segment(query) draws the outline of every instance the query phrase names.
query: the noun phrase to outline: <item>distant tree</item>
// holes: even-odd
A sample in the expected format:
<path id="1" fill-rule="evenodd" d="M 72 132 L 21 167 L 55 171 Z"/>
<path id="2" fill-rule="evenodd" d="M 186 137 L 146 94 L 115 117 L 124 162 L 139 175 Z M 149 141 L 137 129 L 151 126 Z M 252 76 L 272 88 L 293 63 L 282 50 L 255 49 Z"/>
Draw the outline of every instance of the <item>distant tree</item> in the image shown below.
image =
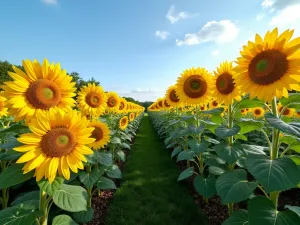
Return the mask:
<path id="1" fill-rule="evenodd" d="M 83 86 L 85 86 L 89 83 L 95 83 L 96 85 L 100 85 L 100 82 L 95 80 L 96 79 L 92 78 L 87 81 L 86 81 L 81 78 L 79 73 L 77 72 L 73 72 L 69 74 L 73 78 L 72 81 L 76 83 L 76 87 L 79 91 Z"/>
<path id="2" fill-rule="evenodd" d="M 10 81 L 12 80 L 8 74 L 8 71 L 13 72 L 14 72 L 12 67 L 13 65 L 7 61 L 0 61 L 0 85 L 3 85 L 3 82 Z M 17 65 L 15 66 L 24 71 L 24 68 L 21 66 Z"/>
<path id="3" fill-rule="evenodd" d="M 100 85 L 100 82 L 95 80 L 93 77 L 86 82 L 87 83 L 95 83 L 96 85 Z"/>

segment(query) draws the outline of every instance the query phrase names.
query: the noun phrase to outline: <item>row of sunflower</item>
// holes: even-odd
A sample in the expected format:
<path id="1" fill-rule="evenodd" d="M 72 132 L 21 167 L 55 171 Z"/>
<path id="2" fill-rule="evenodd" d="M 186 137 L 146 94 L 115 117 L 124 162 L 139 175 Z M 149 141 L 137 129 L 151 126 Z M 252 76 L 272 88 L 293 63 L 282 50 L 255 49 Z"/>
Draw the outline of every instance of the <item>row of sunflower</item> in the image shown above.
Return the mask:
<path id="1" fill-rule="evenodd" d="M 177 80 L 176 84 L 169 87 L 164 98 L 160 98 L 148 108 L 150 116 L 159 136 L 164 139 L 167 147 L 172 149 L 172 157 L 177 157 L 177 161 L 186 161 L 186 168 L 179 176 L 178 181 L 192 177 L 195 189 L 207 204 L 211 198 L 220 198 L 223 204 L 227 205 L 229 217 L 224 221 L 224 225 L 240 224 L 261 225 L 281 224 L 292 225 L 300 224 L 299 205 L 289 205 L 278 200 L 281 192 L 286 191 L 293 195 L 300 186 L 300 125 L 299 121 L 300 109 L 300 85 L 300 37 L 292 39 L 293 30 L 287 30 L 280 35 L 277 28 L 268 32 L 262 37 L 256 33 L 255 42 L 247 41 L 235 63 L 225 61 L 212 73 L 203 68 L 193 68 L 185 70 Z"/>
<path id="2" fill-rule="evenodd" d="M 45 225 L 49 223 L 54 224 L 61 224 L 62 220 L 66 224 L 88 223 L 93 217 L 92 198 L 94 194 L 101 195 L 101 190 L 117 189 L 113 179 L 120 179 L 122 175 L 118 165 L 126 160 L 125 149 L 130 149 L 130 145 L 139 127 L 144 108 L 120 97 L 114 92 L 105 92 L 102 87 L 92 83 L 82 87 L 77 94 L 75 84 L 65 70 L 61 69 L 60 64 L 51 64 L 45 59 L 41 65 L 38 61 L 23 60 L 24 71 L 16 67 L 13 67 L 14 72 L 7 72 L 13 80 L 3 83 L 0 101 L 0 114 L 3 127 L 0 131 L 0 160 L 1 164 L 0 187 L 2 194 L 0 201 L 2 208 L 0 212 L 0 224 L 34 224 Z M 63 210 L 67 214 L 59 215 L 57 210 L 51 210 L 53 203 L 55 208 Z"/>

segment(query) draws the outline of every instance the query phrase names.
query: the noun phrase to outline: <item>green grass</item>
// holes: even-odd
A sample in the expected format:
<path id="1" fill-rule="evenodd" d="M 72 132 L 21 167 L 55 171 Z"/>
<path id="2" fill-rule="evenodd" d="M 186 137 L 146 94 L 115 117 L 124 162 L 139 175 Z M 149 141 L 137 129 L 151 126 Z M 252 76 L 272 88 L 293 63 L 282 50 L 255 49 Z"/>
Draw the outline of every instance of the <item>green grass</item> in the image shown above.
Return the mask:
<path id="1" fill-rule="evenodd" d="M 109 211 L 106 221 L 106 225 L 191 225 L 207 225 L 206 218 L 198 207 L 194 202 L 191 195 L 188 193 L 187 186 L 181 183 L 177 183 L 177 178 L 180 172 L 173 160 L 170 157 L 170 153 L 165 148 L 161 140 L 157 137 L 148 117 L 144 116 L 141 127 L 128 158 L 123 173 L 123 182 L 121 186 L 117 191 L 112 202 L 109 207 Z"/>

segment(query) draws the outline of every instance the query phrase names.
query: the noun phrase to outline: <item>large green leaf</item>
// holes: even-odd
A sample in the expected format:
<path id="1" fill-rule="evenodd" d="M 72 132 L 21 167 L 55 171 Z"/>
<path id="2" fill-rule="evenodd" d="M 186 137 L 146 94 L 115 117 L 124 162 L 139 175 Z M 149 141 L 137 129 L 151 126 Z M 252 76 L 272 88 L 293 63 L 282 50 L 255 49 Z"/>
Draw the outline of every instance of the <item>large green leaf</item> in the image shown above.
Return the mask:
<path id="1" fill-rule="evenodd" d="M 272 202 L 272 201 L 267 198 L 263 197 L 256 197 L 252 199 L 251 199 L 248 206 L 249 225 L 261 225 L 259 224 L 266 225 L 299 225 L 300 223 L 300 217 L 295 213 L 291 211 L 286 211 L 282 212 L 278 211 L 277 210 Z"/>
<path id="2" fill-rule="evenodd" d="M 259 130 L 264 126 L 262 122 L 251 119 L 241 119 L 237 124 L 241 129 L 240 128 L 239 134 L 245 134 L 255 130 Z"/>
<path id="3" fill-rule="evenodd" d="M 106 166 L 111 166 L 113 163 L 112 155 L 111 153 L 101 152 L 97 152 L 97 151 L 93 154 L 96 154 L 97 159 L 98 163 L 99 163 Z"/>
<path id="4" fill-rule="evenodd" d="M 230 129 L 222 125 L 217 128 L 216 129 L 215 131 L 216 135 L 222 138 L 225 138 L 230 137 L 235 135 L 239 132 L 241 128 L 237 125 L 235 125 L 231 128 Z"/>
<path id="5" fill-rule="evenodd" d="M 22 167 L 23 169 L 24 164 L 18 164 L 14 163 L 14 164 L 3 171 L 0 175 L 0 189 L 7 188 L 16 185 L 32 178 L 34 174 L 34 171 L 28 172 L 30 173 L 23 174 Z"/>
<path id="6" fill-rule="evenodd" d="M 35 211 L 36 206 L 33 209 L 32 204 L 31 204 L 27 202 L 15 206 L 4 209 L 0 211 L 0 224 L 3 225 L 33 225 L 35 222 L 36 218 L 43 215 L 41 211 Z"/>
<path id="7" fill-rule="evenodd" d="M 31 191 L 33 192 L 29 192 L 21 195 L 17 197 L 18 198 L 14 200 L 11 204 L 13 206 L 15 206 L 21 203 L 31 200 L 38 200 L 39 202 L 40 196 L 40 191 Z"/>
<path id="8" fill-rule="evenodd" d="M 216 187 L 218 194 L 221 198 L 223 204 L 232 203 L 237 203 L 247 199 L 253 192 L 256 188 L 258 184 L 256 183 L 258 182 L 249 182 L 247 179 L 247 173 L 245 170 L 241 169 L 236 169 L 238 170 L 230 171 L 224 173 L 218 178 L 216 183 Z"/>
<path id="9" fill-rule="evenodd" d="M 296 155 L 288 155 L 287 157 L 293 160 L 297 166 L 300 166 L 300 156 Z"/>
<path id="10" fill-rule="evenodd" d="M 180 181 L 186 179 L 191 176 L 193 175 L 194 171 L 194 167 L 190 167 L 181 172 L 179 176 L 177 181 Z"/>
<path id="11" fill-rule="evenodd" d="M 201 141 L 203 142 L 198 143 L 197 140 L 192 139 L 194 140 L 189 140 L 189 142 L 188 143 L 192 151 L 193 151 L 197 154 L 199 154 L 206 151 L 209 145 L 209 142 L 205 140 Z"/>
<path id="12" fill-rule="evenodd" d="M 126 157 L 125 153 L 121 150 L 118 150 L 116 153 L 116 155 L 118 158 L 119 159 L 124 162 L 125 162 L 126 158 Z"/>
<path id="13" fill-rule="evenodd" d="M 245 155 L 255 154 L 258 155 L 266 155 L 266 152 L 270 151 L 269 150 L 269 148 L 261 146 L 255 145 L 250 145 L 244 144 L 242 145 L 244 150 Z"/>
<path id="14" fill-rule="evenodd" d="M 299 216 L 300 216 L 300 207 L 287 205 L 283 208 L 288 209 L 294 212 Z"/>
<path id="15" fill-rule="evenodd" d="M 0 149 L 4 149 L 13 150 L 13 148 L 18 147 L 24 144 L 21 144 L 23 143 L 18 142 L 16 138 L 10 138 L 6 143 L 2 144 L 0 144 Z M 15 152 L 17 153 L 16 150 Z"/>
<path id="16" fill-rule="evenodd" d="M 236 142 L 231 146 L 226 143 L 221 143 L 215 146 L 215 149 L 218 156 L 223 159 L 230 164 L 232 164 L 236 162 L 239 158 L 245 154 L 243 148 L 241 144 L 237 142 Z"/>
<path id="17" fill-rule="evenodd" d="M 87 210 L 87 200 L 88 196 L 86 190 L 83 188 L 79 186 L 73 186 L 65 184 L 62 184 L 59 190 L 56 191 L 53 196 L 53 200 L 56 205 L 62 209 L 71 212 L 76 212 L 83 211 Z"/>
<path id="18" fill-rule="evenodd" d="M 284 143 L 288 145 L 289 145 L 290 149 L 291 149 L 299 153 L 300 153 L 300 138 L 298 138 L 288 135 L 286 135 L 280 138 L 280 142 Z"/>
<path id="19" fill-rule="evenodd" d="M 22 156 L 22 153 L 9 149 L 10 150 L 5 150 L 1 151 L 0 149 L 0 160 L 8 161 L 15 160 L 16 160 Z"/>
<path id="20" fill-rule="evenodd" d="M 180 152 L 177 158 L 177 163 L 178 161 L 187 160 L 192 160 L 196 155 L 194 151 L 190 150 L 185 150 L 181 152 Z"/>
<path id="21" fill-rule="evenodd" d="M 227 171 L 223 168 L 215 166 L 209 166 L 209 171 L 210 173 L 218 176 L 226 172 Z"/>
<path id="22" fill-rule="evenodd" d="M 182 148 L 179 146 L 178 146 L 172 151 L 171 158 L 172 158 L 178 154 L 182 151 Z"/>
<path id="23" fill-rule="evenodd" d="M 206 198 L 209 198 L 213 196 L 216 192 L 216 180 L 214 176 L 212 175 L 210 175 L 206 178 L 205 178 L 202 176 L 199 175 L 195 177 L 194 182 L 194 186 L 196 190 L 198 193 Z"/>
<path id="24" fill-rule="evenodd" d="M 60 189 L 61 185 L 64 183 L 64 179 L 61 177 L 56 177 L 54 181 L 50 184 L 49 181 L 44 179 L 38 182 L 38 187 L 39 185 L 40 189 L 44 191 L 51 196 L 53 196 L 54 192 Z"/>
<path id="25" fill-rule="evenodd" d="M 73 213 L 73 218 L 74 218 L 76 222 L 81 223 L 87 223 L 93 219 L 94 212 L 93 208 L 89 207 L 87 211 L 84 211 Z"/>
<path id="26" fill-rule="evenodd" d="M 57 216 L 53 219 L 52 224 L 53 225 L 79 225 L 74 221 L 73 221 L 71 217 L 67 215 L 61 215 Z"/>
<path id="27" fill-rule="evenodd" d="M 222 225 L 249 225 L 248 218 L 248 211 L 244 210 L 237 210 L 232 213 L 229 218 L 224 221 Z M 258 223 L 257 225 L 259 225 Z"/>
<path id="28" fill-rule="evenodd" d="M 118 178 L 118 179 L 122 178 L 122 173 L 118 166 L 116 165 L 112 165 L 114 166 L 106 167 L 106 174 L 111 178 Z"/>
<path id="29" fill-rule="evenodd" d="M 88 173 L 84 171 L 80 171 L 79 174 L 79 180 L 86 186 L 84 187 L 91 188 L 92 188 L 95 183 L 97 182 L 100 177 L 101 174 L 100 174 L 99 170 L 93 170 L 89 173 Z"/>
<path id="30" fill-rule="evenodd" d="M 205 110 L 201 111 L 202 114 L 221 114 L 224 110 L 224 108 L 213 108 L 215 109 Z"/>
<path id="31" fill-rule="evenodd" d="M 296 187 L 300 181 L 300 172 L 296 164 L 290 159 L 285 157 L 283 158 L 279 158 L 274 160 L 270 160 L 267 156 L 261 155 L 248 155 L 246 162 L 247 169 L 264 188 L 267 192 L 280 191 L 288 190 L 288 189 Z"/>
<path id="32" fill-rule="evenodd" d="M 235 108 L 236 110 L 240 110 L 245 108 L 249 108 L 262 107 L 264 104 L 264 102 L 260 100 L 256 99 L 249 100 L 251 99 L 247 98 L 242 100 L 238 103 L 237 103 Z"/>
<path id="33" fill-rule="evenodd" d="M 2 130 L 0 130 L 0 134 L 4 133 L 5 134 L 10 133 L 8 132 L 12 132 L 18 130 L 24 129 L 28 129 L 29 128 L 25 125 L 19 124 L 15 124 L 10 127 Z"/>
<path id="34" fill-rule="evenodd" d="M 273 127 L 282 131 L 286 133 L 288 133 L 294 135 L 298 137 L 300 137 L 300 123 L 294 122 L 290 123 L 286 123 L 272 114 L 270 113 L 266 113 L 265 116 L 266 121 Z"/>
<path id="35" fill-rule="evenodd" d="M 280 101 L 280 103 L 284 106 L 289 105 L 287 104 L 292 104 L 287 107 L 291 108 L 298 108 L 299 110 L 300 98 L 300 94 L 298 93 L 289 93 L 289 94 L 288 98 L 283 97 Z"/>
<path id="36" fill-rule="evenodd" d="M 98 181 L 97 183 L 97 187 L 102 190 L 116 189 L 117 188 L 115 184 L 112 180 L 105 177 L 101 176 Z"/>

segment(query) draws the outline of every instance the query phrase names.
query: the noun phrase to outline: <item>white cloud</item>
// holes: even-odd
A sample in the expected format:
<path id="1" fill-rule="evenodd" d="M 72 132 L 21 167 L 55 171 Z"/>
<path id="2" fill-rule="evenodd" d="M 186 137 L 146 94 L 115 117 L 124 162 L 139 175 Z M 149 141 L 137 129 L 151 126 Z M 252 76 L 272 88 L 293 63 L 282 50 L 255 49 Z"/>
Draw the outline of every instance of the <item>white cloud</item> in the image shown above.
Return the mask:
<path id="1" fill-rule="evenodd" d="M 275 16 L 271 19 L 270 24 L 270 25 L 275 26 L 284 26 L 293 23 L 298 20 L 300 20 L 300 4 L 291 6 L 285 8 L 282 10 Z"/>
<path id="2" fill-rule="evenodd" d="M 281 10 L 296 4 L 299 4 L 299 0 L 263 0 L 262 4 L 263 8 L 270 8 L 278 10 Z"/>
<path id="3" fill-rule="evenodd" d="M 128 92 L 119 93 L 120 96 L 127 97 L 131 97 L 139 101 L 154 101 L 159 97 L 163 96 L 165 91 L 164 89 L 164 91 L 154 88 L 149 88 L 141 89 L 143 88 L 139 88 L 132 90 Z"/>
<path id="4" fill-rule="evenodd" d="M 175 8 L 175 7 L 176 6 L 172 5 L 169 10 L 166 16 L 166 18 L 171 22 L 169 23 L 173 24 L 181 20 L 182 20 L 193 17 L 200 15 L 198 14 L 190 14 L 187 12 L 182 12 L 176 13 Z"/>
<path id="5" fill-rule="evenodd" d="M 260 4 L 264 7 L 262 8 L 268 8 L 273 6 L 274 2 L 274 0 L 263 0 L 262 4 Z"/>
<path id="6" fill-rule="evenodd" d="M 46 4 L 53 5 L 57 4 L 57 0 L 42 0 L 42 2 L 44 2 Z"/>
<path id="7" fill-rule="evenodd" d="M 211 54 L 212 56 L 216 56 L 220 54 L 220 51 L 218 50 L 214 50 Z"/>
<path id="8" fill-rule="evenodd" d="M 218 22 L 216 21 L 212 21 L 205 24 L 198 33 L 194 33 L 186 34 L 184 39 L 182 40 L 176 40 L 176 44 L 179 46 L 186 45 L 194 45 L 207 42 L 211 42 L 209 41 L 220 43 L 229 42 L 235 39 L 239 32 L 238 26 L 229 20 L 222 20 Z"/>
<path id="9" fill-rule="evenodd" d="M 155 35 L 163 40 L 167 39 L 167 37 L 171 34 L 169 32 L 165 31 L 156 31 Z"/>
<path id="10" fill-rule="evenodd" d="M 257 21 L 262 20 L 265 16 L 266 15 L 262 13 L 258 13 L 260 14 L 257 14 L 256 19 Z"/>

